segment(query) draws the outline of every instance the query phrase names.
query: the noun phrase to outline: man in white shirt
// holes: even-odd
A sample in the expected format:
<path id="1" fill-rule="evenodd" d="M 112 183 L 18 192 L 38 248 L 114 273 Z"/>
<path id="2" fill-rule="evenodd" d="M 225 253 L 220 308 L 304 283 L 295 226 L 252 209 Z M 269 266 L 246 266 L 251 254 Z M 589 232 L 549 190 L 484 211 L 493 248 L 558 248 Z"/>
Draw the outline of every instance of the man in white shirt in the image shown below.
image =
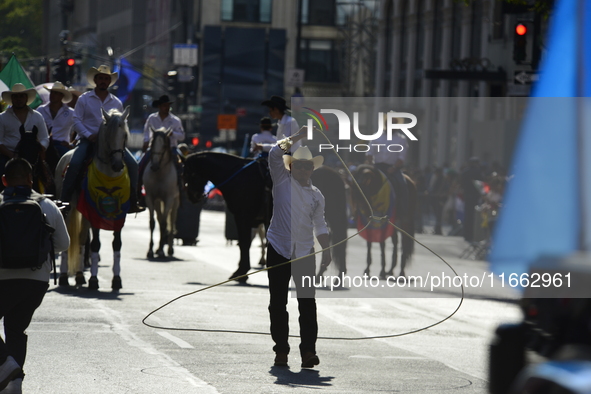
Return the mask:
<path id="1" fill-rule="evenodd" d="M 74 112 L 74 127 L 78 134 L 79 142 L 73 155 L 64 179 L 61 196 L 62 201 L 69 202 L 75 189 L 75 182 L 87 156 L 89 146 L 97 140 L 100 127 L 104 120 L 102 115 L 101 108 L 108 112 L 113 108 L 123 113 L 123 107 L 121 101 L 107 90 L 118 80 L 118 74 L 105 65 L 101 65 L 98 69 L 93 67 L 87 73 L 88 82 L 94 89 L 83 94 L 78 99 Z M 127 167 L 130 180 L 130 200 L 131 206 L 128 214 L 145 211 L 144 207 L 139 206 L 137 198 L 138 163 L 126 147 L 124 157 L 124 162 Z"/>
<path id="2" fill-rule="evenodd" d="M 21 392 L 22 380 L 25 376 L 23 371 L 27 349 L 27 337 L 26 330 L 32 319 L 34 312 L 40 305 L 49 286 L 50 273 L 52 268 L 51 259 L 47 258 L 41 268 L 0 268 L 0 319 L 4 318 L 5 341 L 0 338 L 0 392 L 8 385 L 6 392 Z M 32 190 L 32 170 L 30 165 L 26 160 L 17 158 L 9 161 L 6 165 L 6 172 L 1 179 L 6 188 L 3 194 L 3 199 L 12 196 L 28 196 L 34 194 Z M 50 199 L 44 198 L 39 203 L 48 223 L 53 229 L 52 241 L 55 253 L 66 250 L 69 246 L 70 239 L 62 215 L 56 205 Z"/>
<path id="3" fill-rule="evenodd" d="M 287 306 L 290 278 L 293 277 L 297 292 L 301 342 L 299 346 L 303 368 L 312 368 L 319 363 L 315 345 L 318 331 L 314 286 L 304 286 L 303 277 L 315 277 L 315 256 L 308 256 L 314 252 L 314 235 L 324 250 L 322 254 L 322 265 L 325 269 L 331 262 L 328 231 L 324 216 L 325 199 L 321 192 L 310 181 L 311 173 L 323 163 L 323 156 L 313 157 L 308 147 L 300 147 L 291 156 L 287 154 L 291 142 L 295 142 L 304 137 L 306 133 L 300 133 L 291 140 L 280 140 L 269 152 L 269 167 L 273 183 L 273 214 L 267 234 L 268 244 L 267 258 L 270 300 L 269 309 L 271 325 L 271 334 L 275 345 L 272 349 L 276 352 L 275 366 L 287 366 L 288 356 L 290 349 L 288 342 L 289 330 Z M 289 264 L 279 265 L 294 259 L 304 258 Z"/>
<path id="4" fill-rule="evenodd" d="M 2 100 L 11 106 L 0 115 L 0 175 L 4 173 L 4 169 L 7 161 L 14 157 L 16 148 L 21 138 L 20 131 L 20 127 L 24 126 L 25 131 L 32 131 L 36 125 L 38 132 L 37 138 L 45 150 L 49 145 L 49 138 L 46 125 L 42 115 L 37 111 L 31 109 L 28 105 L 32 103 L 36 97 L 36 89 L 28 89 L 22 84 L 18 83 L 13 85 L 12 90 L 2 92 Z"/>
<path id="5" fill-rule="evenodd" d="M 277 137 L 272 134 L 272 127 L 273 127 L 271 119 L 268 117 L 263 117 L 260 121 L 260 132 L 253 135 L 251 139 L 251 146 L 250 150 L 252 154 L 256 154 L 256 152 L 261 152 L 260 156 L 267 156 L 271 148 L 275 145 L 277 141 Z"/>
<path id="6" fill-rule="evenodd" d="M 72 92 L 65 87 L 61 82 L 57 81 L 51 86 L 44 86 L 44 88 L 50 92 L 49 102 L 37 108 L 43 117 L 47 126 L 50 137 L 51 143 L 58 153 L 58 156 L 61 157 L 72 148 L 71 142 L 71 134 L 74 121 L 74 110 L 66 104 L 72 100 L 73 96 Z"/>
<path id="7" fill-rule="evenodd" d="M 272 119 L 278 119 L 276 137 L 280 139 L 294 135 L 299 131 L 299 126 L 297 122 L 293 117 L 289 116 L 286 112 L 290 110 L 290 108 L 283 97 L 277 96 L 272 96 L 269 100 L 265 100 L 260 104 L 269 107 L 269 114 Z M 297 141 L 292 145 L 291 152 L 293 152 L 301 146 L 301 142 Z"/>
<path id="8" fill-rule="evenodd" d="M 152 102 L 152 107 L 158 109 L 158 111 L 148 116 L 144 126 L 144 141 L 142 150 L 144 154 L 140 161 L 139 166 L 138 195 L 141 196 L 141 189 L 143 181 L 143 174 L 146 167 L 150 160 L 151 152 L 148 148 L 153 135 L 152 130 L 163 128 L 173 130 L 170 139 L 170 145 L 173 157 L 178 159 L 174 160 L 179 180 L 179 188 L 181 184 L 180 179 L 182 168 L 179 162 L 180 155 L 177 149 L 179 143 L 185 139 L 185 133 L 180 118 L 170 112 L 171 106 L 174 102 L 170 100 L 168 95 L 162 95 L 159 99 Z"/>

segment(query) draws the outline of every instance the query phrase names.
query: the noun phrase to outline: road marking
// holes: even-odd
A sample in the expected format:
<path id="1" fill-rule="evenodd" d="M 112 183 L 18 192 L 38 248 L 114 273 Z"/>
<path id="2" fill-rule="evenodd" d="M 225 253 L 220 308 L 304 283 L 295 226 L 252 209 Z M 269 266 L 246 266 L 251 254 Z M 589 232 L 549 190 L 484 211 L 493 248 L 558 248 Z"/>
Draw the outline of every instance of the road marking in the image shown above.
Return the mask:
<path id="1" fill-rule="evenodd" d="M 185 341 L 167 332 L 159 331 L 156 333 L 167 339 L 178 345 L 181 348 L 189 349 L 193 349 L 194 348 L 192 345 Z"/>

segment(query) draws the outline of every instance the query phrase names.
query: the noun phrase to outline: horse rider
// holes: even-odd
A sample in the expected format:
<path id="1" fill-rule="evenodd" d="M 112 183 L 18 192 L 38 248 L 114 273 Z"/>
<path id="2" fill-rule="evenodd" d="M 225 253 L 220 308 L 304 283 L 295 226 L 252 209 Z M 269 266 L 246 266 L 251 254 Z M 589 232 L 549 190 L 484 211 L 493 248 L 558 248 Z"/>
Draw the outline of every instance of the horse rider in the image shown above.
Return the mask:
<path id="1" fill-rule="evenodd" d="M 42 115 L 28 106 L 35 100 L 37 93 L 35 89 L 27 89 L 22 83 L 17 83 L 13 85 L 12 90 L 6 91 L 2 93 L 2 100 L 11 106 L 6 111 L 0 114 L 0 175 L 4 173 L 4 169 L 8 160 L 15 157 L 15 150 L 21 138 L 20 131 L 22 125 L 26 131 L 31 131 L 35 125 L 38 130 L 37 137 L 44 150 L 48 148 L 50 142 L 45 121 Z"/>
<path id="2" fill-rule="evenodd" d="M 273 125 L 270 117 L 262 117 L 259 124 L 260 132 L 253 135 L 251 139 L 251 146 L 250 150 L 251 154 L 257 155 L 258 151 L 258 157 L 267 157 L 270 150 L 277 142 L 277 137 L 272 134 L 272 129 Z"/>
<path id="3" fill-rule="evenodd" d="M 316 344 L 318 328 L 314 286 L 310 283 L 306 285 L 304 279 L 315 277 L 315 256 L 310 254 L 314 252 L 314 235 L 323 249 L 321 267 L 326 268 L 331 262 L 328 231 L 324 215 L 325 200 L 323 195 L 311 182 L 311 173 L 323 163 L 323 156 L 313 157 L 308 147 L 300 147 L 292 155 L 288 155 L 291 145 L 306 135 L 302 132 L 292 138 L 287 138 L 278 142 L 269 152 L 269 166 L 273 182 L 273 214 L 267 234 L 268 243 L 267 258 L 270 300 L 269 308 L 272 338 L 275 343 L 273 349 L 276 353 L 275 366 L 287 366 L 290 347 L 288 343 L 289 325 L 287 307 L 290 279 L 293 275 L 298 302 L 301 343 L 299 347 L 303 368 L 312 368 L 320 363 L 316 352 Z M 284 264 L 291 260 L 303 258 L 292 263 Z"/>
<path id="4" fill-rule="evenodd" d="M 261 105 L 269 107 L 269 114 L 272 119 L 278 119 L 276 137 L 281 138 L 290 137 L 299 131 L 299 126 L 297 122 L 293 117 L 289 116 L 286 112 L 290 111 L 290 107 L 287 105 L 286 100 L 282 97 L 273 95 L 269 100 L 262 101 Z M 291 148 L 294 151 L 301 146 L 301 142 L 297 141 Z"/>
<path id="5" fill-rule="evenodd" d="M 56 81 L 52 86 L 44 85 L 44 88 L 50 92 L 49 98 L 49 102 L 37 108 L 43 117 L 47 126 L 51 142 L 60 157 L 74 147 L 71 144 L 71 134 L 74 123 L 74 110 L 67 105 L 72 100 L 73 96 L 72 92 L 68 89 L 60 82 Z"/>
<path id="6" fill-rule="evenodd" d="M 100 127 L 104 121 L 102 115 L 101 108 L 108 112 L 113 109 L 123 112 L 122 102 L 115 96 L 109 92 L 108 88 L 114 84 L 118 78 L 117 72 L 111 72 L 110 67 L 106 65 L 102 65 L 97 68 L 93 67 L 87 72 L 88 83 L 95 88 L 83 94 L 78 99 L 74 112 L 74 127 L 77 133 L 78 144 L 73 155 L 64 179 L 61 196 L 62 201 L 69 202 L 74 192 L 76 179 L 89 153 L 89 147 L 97 140 Z M 145 207 L 139 206 L 137 197 L 138 169 L 137 161 L 126 147 L 124 154 L 124 162 L 127 167 L 130 180 L 130 207 L 129 214 L 145 211 Z"/>
<path id="7" fill-rule="evenodd" d="M 409 204 L 408 188 L 402 170 L 404 167 L 407 156 L 408 148 L 408 141 L 405 135 L 399 130 L 392 131 L 392 139 L 388 140 L 385 132 L 373 142 L 372 147 L 366 154 L 366 163 L 375 165 L 378 169 L 384 173 L 393 186 L 396 198 L 396 214 L 397 220 L 412 219 L 406 217 Z M 399 119 L 393 119 L 393 122 L 399 122 Z M 395 148 L 389 149 L 390 146 L 395 146 Z"/>
<path id="8" fill-rule="evenodd" d="M 170 100 L 168 95 L 162 95 L 159 99 L 152 102 L 152 107 L 159 110 L 148 116 L 144 126 L 144 140 L 142 149 L 144 154 L 140 161 L 139 166 L 138 196 L 142 196 L 141 191 L 143 180 L 143 174 L 147 165 L 150 161 L 151 153 L 149 146 L 153 134 L 152 130 L 156 130 L 160 128 L 171 129 L 172 133 L 170 137 L 170 146 L 174 163 L 177 173 L 179 188 L 181 191 L 182 187 L 181 177 L 182 173 L 181 158 L 183 155 L 179 153 L 177 149 L 179 142 L 185 140 L 185 133 L 180 118 L 170 112 L 171 106 L 174 102 Z"/>

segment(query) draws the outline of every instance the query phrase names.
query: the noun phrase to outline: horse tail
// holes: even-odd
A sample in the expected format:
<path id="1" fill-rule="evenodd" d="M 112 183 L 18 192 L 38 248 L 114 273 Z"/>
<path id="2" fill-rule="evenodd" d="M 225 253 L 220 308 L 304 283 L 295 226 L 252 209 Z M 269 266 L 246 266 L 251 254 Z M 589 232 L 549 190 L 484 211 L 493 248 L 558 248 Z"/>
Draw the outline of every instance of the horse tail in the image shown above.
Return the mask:
<path id="1" fill-rule="evenodd" d="M 407 216 L 409 218 L 405 222 L 403 230 L 407 232 L 410 237 L 402 233 L 402 239 L 401 243 L 403 254 L 407 255 L 407 264 L 411 262 L 411 258 L 414 253 L 415 243 L 414 239 L 415 231 L 415 220 L 414 222 L 417 204 L 417 189 L 415 183 L 408 175 L 404 174 L 408 190 L 408 208 L 409 212 Z"/>
<path id="2" fill-rule="evenodd" d="M 82 215 L 74 208 L 69 212 L 66 223 L 68 232 L 70 236 L 70 245 L 68 249 L 68 274 L 72 275 L 81 270 L 80 265 L 80 249 L 81 243 L 80 236 L 82 228 Z"/>

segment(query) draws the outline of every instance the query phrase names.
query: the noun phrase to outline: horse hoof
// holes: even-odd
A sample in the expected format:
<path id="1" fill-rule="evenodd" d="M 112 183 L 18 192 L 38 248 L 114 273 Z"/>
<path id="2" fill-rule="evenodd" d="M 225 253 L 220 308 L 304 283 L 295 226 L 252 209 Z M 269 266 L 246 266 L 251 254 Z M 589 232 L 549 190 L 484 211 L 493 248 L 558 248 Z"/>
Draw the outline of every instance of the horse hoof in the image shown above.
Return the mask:
<path id="1" fill-rule="evenodd" d="M 169 248 L 167 253 L 169 257 L 172 257 L 174 253 L 174 249 L 172 247 L 170 248 Z"/>
<path id="2" fill-rule="evenodd" d="M 154 259 L 154 254 L 151 250 L 149 253 L 148 251 L 147 258 L 150 259 Z"/>
<path id="3" fill-rule="evenodd" d="M 88 283 L 88 289 L 91 290 L 97 290 L 99 289 L 98 278 L 95 276 L 91 276 Z"/>
<path id="4" fill-rule="evenodd" d="M 165 257 L 165 253 L 161 250 L 157 252 L 157 258 L 160 259 L 164 259 Z"/>
<path id="5" fill-rule="evenodd" d="M 385 280 L 387 277 L 387 276 L 385 271 L 381 271 L 379 275 L 379 277 L 381 280 Z"/>
<path id="6" fill-rule="evenodd" d="M 75 278 L 76 284 L 77 286 L 81 286 L 85 284 L 86 284 L 86 280 L 83 273 L 81 272 L 77 272 Z"/>
<path id="7" fill-rule="evenodd" d="M 68 279 L 68 275 L 66 274 L 61 274 L 59 278 L 58 285 L 62 287 L 69 287 L 70 285 Z"/>
<path id="8" fill-rule="evenodd" d="M 122 288 L 122 284 L 121 277 L 117 275 L 118 276 L 114 276 L 112 280 L 112 289 L 114 290 L 118 290 Z"/>

